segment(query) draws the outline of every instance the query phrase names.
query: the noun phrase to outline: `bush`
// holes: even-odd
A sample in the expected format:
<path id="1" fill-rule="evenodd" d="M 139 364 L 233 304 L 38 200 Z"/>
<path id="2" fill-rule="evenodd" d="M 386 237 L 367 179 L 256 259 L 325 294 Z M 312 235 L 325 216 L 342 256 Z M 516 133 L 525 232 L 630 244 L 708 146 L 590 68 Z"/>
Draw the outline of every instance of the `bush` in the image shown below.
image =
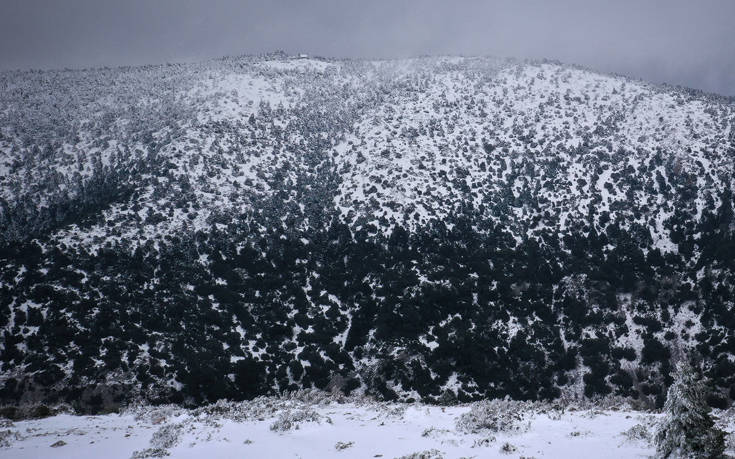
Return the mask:
<path id="1" fill-rule="evenodd" d="M 418 452 L 403 456 L 396 459 L 444 459 L 444 454 L 440 451 L 435 449 L 427 450 L 426 451 Z"/>
<path id="2" fill-rule="evenodd" d="M 523 402 L 507 400 L 491 400 L 474 403 L 470 411 L 460 416 L 457 422 L 456 426 L 459 431 L 473 433 L 477 433 L 488 430 L 495 433 L 500 432 L 520 432 L 528 429 L 528 425 L 522 425 L 524 411 L 527 409 L 528 405 Z"/>
<path id="3" fill-rule="evenodd" d="M 184 426 L 179 422 L 174 424 L 167 424 L 158 429 L 152 436 L 150 443 L 150 448 L 134 452 L 131 459 L 137 459 L 158 458 L 170 456 L 168 449 L 176 445 L 180 440 L 181 434 Z"/>
<path id="4" fill-rule="evenodd" d="M 168 449 L 174 446 L 179 442 L 183 427 L 183 424 L 168 424 L 163 426 L 154 433 L 150 442 L 152 447 L 155 448 Z"/>
<path id="5" fill-rule="evenodd" d="M 349 442 L 337 442 L 335 445 L 335 449 L 339 451 L 347 449 L 353 446 L 354 444 L 355 443 L 351 441 Z"/>
<path id="6" fill-rule="evenodd" d="M 283 432 L 300 428 L 299 427 L 299 423 L 304 422 L 320 422 L 321 417 L 317 412 L 310 409 L 299 409 L 301 410 L 286 411 L 282 412 L 274 423 L 270 427 L 271 431 Z"/>
<path id="7" fill-rule="evenodd" d="M 645 425 L 641 424 L 637 424 L 628 429 L 621 434 L 629 441 L 638 441 L 649 442 L 651 439 L 651 435 L 648 429 Z"/>
<path id="8" fill-rule="evenodd" d="M 501 453 L 505 454 L 509 454 L 513 453 L 518 450 L 515 446 L 507 442 L 501 446 L 500 451 Z"/>

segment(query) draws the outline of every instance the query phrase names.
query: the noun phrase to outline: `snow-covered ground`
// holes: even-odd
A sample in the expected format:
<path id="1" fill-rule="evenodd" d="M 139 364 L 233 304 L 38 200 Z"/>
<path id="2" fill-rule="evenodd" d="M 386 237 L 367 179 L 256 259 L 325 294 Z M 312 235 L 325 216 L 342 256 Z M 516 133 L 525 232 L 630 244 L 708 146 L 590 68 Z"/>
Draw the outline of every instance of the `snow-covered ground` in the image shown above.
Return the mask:
<path id="1" fill-rule="evenodd" d="M 655 452 L 648 439 L 659 415 L 625 408 L 608 407 L 604 409 L 566 405 L 498 401 L 445 407 L 416 404 L 396 404 L 347 399 L 302 397 L 283 399 L 263 398 L 241 403 L 222 402 L 195 410 L 188 410 L 172 406 L 132 408 L 121 413 L 96 416 L 81 416 L 62 414 L 47 418 L 4 423 L 0 429 L 0 456 L 6 458 L 136 458 L 168 456 L 178 458 L 224 458 L 237 457 L 270 458 L 368 458 L 376 457 L 453 458 L 467 457 L 608 458 L 648 457 Z"/>

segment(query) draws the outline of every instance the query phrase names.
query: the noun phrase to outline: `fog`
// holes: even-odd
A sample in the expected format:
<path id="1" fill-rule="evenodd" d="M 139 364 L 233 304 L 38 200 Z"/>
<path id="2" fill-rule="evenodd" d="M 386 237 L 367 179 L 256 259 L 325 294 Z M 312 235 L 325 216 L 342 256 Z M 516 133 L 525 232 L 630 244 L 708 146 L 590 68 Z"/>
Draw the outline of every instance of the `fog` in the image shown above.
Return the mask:
<path id="1" fill-rule="evenodd" d="M 0 69 L 37 68 L 69 68 L 191 61 L 230 55 L 251 54 L 280 50 L 290 53 L 301 52 L 329 57 L 386 58 L 433 54 L 490 55 L 524 58 L 549 58 L 652 81 L 692 87 L 727 95 L 735 95 L 735 0 L 604 1 L 578 0 L 548 1 L 500 1 L 372 0 L 368 1 L 326 0 L 307 1 L 163 0 L 0 0 Z"/>

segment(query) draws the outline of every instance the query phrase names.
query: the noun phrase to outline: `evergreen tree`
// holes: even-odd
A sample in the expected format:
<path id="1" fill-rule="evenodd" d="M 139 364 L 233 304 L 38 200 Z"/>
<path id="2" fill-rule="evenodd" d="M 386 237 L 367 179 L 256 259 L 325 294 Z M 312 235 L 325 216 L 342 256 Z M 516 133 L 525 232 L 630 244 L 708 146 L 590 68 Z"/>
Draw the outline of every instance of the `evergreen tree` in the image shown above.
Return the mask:
<path id="1" fill-rule="evenodd" d="M 654 439 L 657 450 L 657 457 L 664 458 L 714 458 L 721 457 L 724 450 L 724 438 L 725 432 L 715 426 L 706 400 L 708 393 L 707 384 L 686 361 L 677 364 L 674 382 L 669 388 L 666 401 L 664 406 L 665 416 L 659 425 Z"/>

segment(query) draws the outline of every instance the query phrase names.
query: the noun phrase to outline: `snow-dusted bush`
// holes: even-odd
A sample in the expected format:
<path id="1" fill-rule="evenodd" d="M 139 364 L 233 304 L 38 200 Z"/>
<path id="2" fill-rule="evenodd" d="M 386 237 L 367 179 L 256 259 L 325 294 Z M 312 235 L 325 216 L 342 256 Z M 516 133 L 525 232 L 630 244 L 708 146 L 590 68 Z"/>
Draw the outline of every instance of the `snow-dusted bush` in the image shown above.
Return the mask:
<path id="1" fill-rule="evenodd" d="M 13 442 L 20 439 L 21 437 L 18 431 L 9 429 L 0 430 L 0 448 L 10 447 Z M 3 427 L 8 426 L 7 424 L 1 426 Z M 12 426 L 11 422 L 10 426 Z"/>
<path id="2" fill-rule="evenodd" d="M 640 441 L 649 442 L 651 439 L 651 433 L 645 425 L 639 423 L 633 426 L 626 431 L 622 432 L 622 436 L 629 441 Z"/>
<path id="3" fill-rule="evenodd" d="M 136 421 L 140 421 L 149 422 L 153 424 L 160 424 L 164 422 L 169 418 L 181 415 L 185 410 L 179 406 L 171 404 L 152 406 L 139 402 L 128 405 L 122 412 L 125 414 L 130 414 L 134 416 Z"/>
<path id="4" fill-rule="evenodd" d="M 422 433 L 422 437 L 431 438 L 437 438 L 446 434 L 450 433 L 450 431 L 446 429 L 442 429 L 438 428 L 431 426 L 433 427 L 426 428 Z"/>
<path id="5" fill-rule="evenodd" d="M 281 400 L 270 397 L 258 397 L 252 400 L 237 402 L 226 400 L 219 400 L 215 403 L 198 408 L 191 412 L 192 416 L 203 422 L 213 422 L 219 419 L 226 419 L 238 422 L 242 422 L 248 420 L 261 420 L 273 416 L 285 406 Z"/>
<path id="6" fill-rule="evenodd" d="M 353 446 L 354 442 L 351 441 L 347 442 L 340 442 L 342 441 L 335 443 L 335 449 L 339 451 L 347 449 Z"/>
<path id="7" fill-rule="evenodd" d="M 158 429 L 152 436 L 150 443 L 153 448 L 160 448 L 167 449 L 176 445 L 180 439 L 183 427 L 183 424 L 177 423 L 173 424 L 167 424 Z"/>
<path id="8" fill-rule="evenodd" d="M 329 404 L 334 402 L 343 403 L 349 398 L 338 392 L 333 392 L 316 389 L 301 389 L 294 391 L 287 391 L 279 398 L 284 401 L 289 401 L 298 402 L 309 405 L 320 405 Z"/>
<path id="9" fill-rule="evenodd" d="M 417 452 L 407 455 L 402 456 L 396 459 L 444 459 L 445 457 L 444 453 L 436 449 L 432 449 L 430 450 L 426 450 L 421 452 Z"/>
<path id="10" fill-rule="evenodd" d="M 378 404 L 374 407 L 387 417 L 390 418 L 395 418 L 402 419 L 406 412 L 408 406 L 404 404 Z"/>
<path id="11" fill-rule="evenodd" d="M 552 410 L 564 412 L 567 411 L 580 411 L 584 410 L 599 411 L 641 410 L 648 408 L 644 403 L 633 399 L 617 395 L 608 395 L 589 398 L 579 398 L 563 392 L 560 397 L 550 402 L 540 401 L 533 402 L 534 406 L 539 407 L 539 410 Z"/>
<path id="12" fill-rule="evenodd" d="M 474 440 L 472 447 L 472 448 L 487 447 L 488 447 L 497 440 L 494 436 L 490 436 L 483 438 Z"/>
<path id="13" fill-rule="evenodd" d="M 524 413 L 527 409 L 529 405 L 523 402 L 508 400 L 491 400 L 474 403 L 470 411 L 460 416 L 456 424 L 456 429 L 462 432 L 476 433 L 487 430 L 494 432 L 521 432 L 528 429 L 528 424 L 523 422 Z"/>
<path id="14" fill-rule="evenodd" d="M 707 383 L 697 375 L 696 371 L 687 362 L 680 362 L 677 366 L 674 381 L 668 391 L 664 408 L 665 418 L 660 422 L 654 438 L 658 457 L 665 458 L 716 458 L 721 456 L 724 450 L 724 432 L 716 427 L 706 400 L 708 393 Z"/>
<path id="15" fill-rule="evenodd" d="M 297 410 L 288 410 L 281 413 L 276 420 L 270 427 L 271 430 L 278 432 L 283 432 L 291 430 L 298 429 L 301 422 L 320 422 L 323 416 L 311 409 L 299 409 Z"/>
<path id="16" fill-rule="evenodd" d="M 150 441 L 150 447 L 139 451 L 134 452 L 131 459 L 157 458 L 170 456 L 168 449 L 173 447 L 179 442 L 184 425 L 179 423 L 164 425 L 154 432 Z"/>
<path id="17" fill-rule="evenodd" d="M 134 451 L 130 459 L 141 459 L 158 458 L 167 457 L 171 455 L 167 450 L 159 448 L 149 448 L 142 450 L 138 451 Z"/>
<path id="18" fill-rule="evenodd" d="M 296 391 L 287 392 L 277 397 L 269 397 L 261 396 L 248 401 L 239 401 L 219 400 L 214 403 L 197 408 L 191 411 L 191 415 L 204 422 L 211 422 L 218 419 L 226 419 L 241 422 L 248 420 L 262 420 L 273 416 L 285 410 L 308 409 L 312 407 L 324 406 L 334 403 L 353 403 L 358 406 L 366 404 L 374 405 L 376 402 L 369 398 L 357 395 L 346 396 L 339 393 L 332 393 L 316 389 L 305 389 Z"/>

